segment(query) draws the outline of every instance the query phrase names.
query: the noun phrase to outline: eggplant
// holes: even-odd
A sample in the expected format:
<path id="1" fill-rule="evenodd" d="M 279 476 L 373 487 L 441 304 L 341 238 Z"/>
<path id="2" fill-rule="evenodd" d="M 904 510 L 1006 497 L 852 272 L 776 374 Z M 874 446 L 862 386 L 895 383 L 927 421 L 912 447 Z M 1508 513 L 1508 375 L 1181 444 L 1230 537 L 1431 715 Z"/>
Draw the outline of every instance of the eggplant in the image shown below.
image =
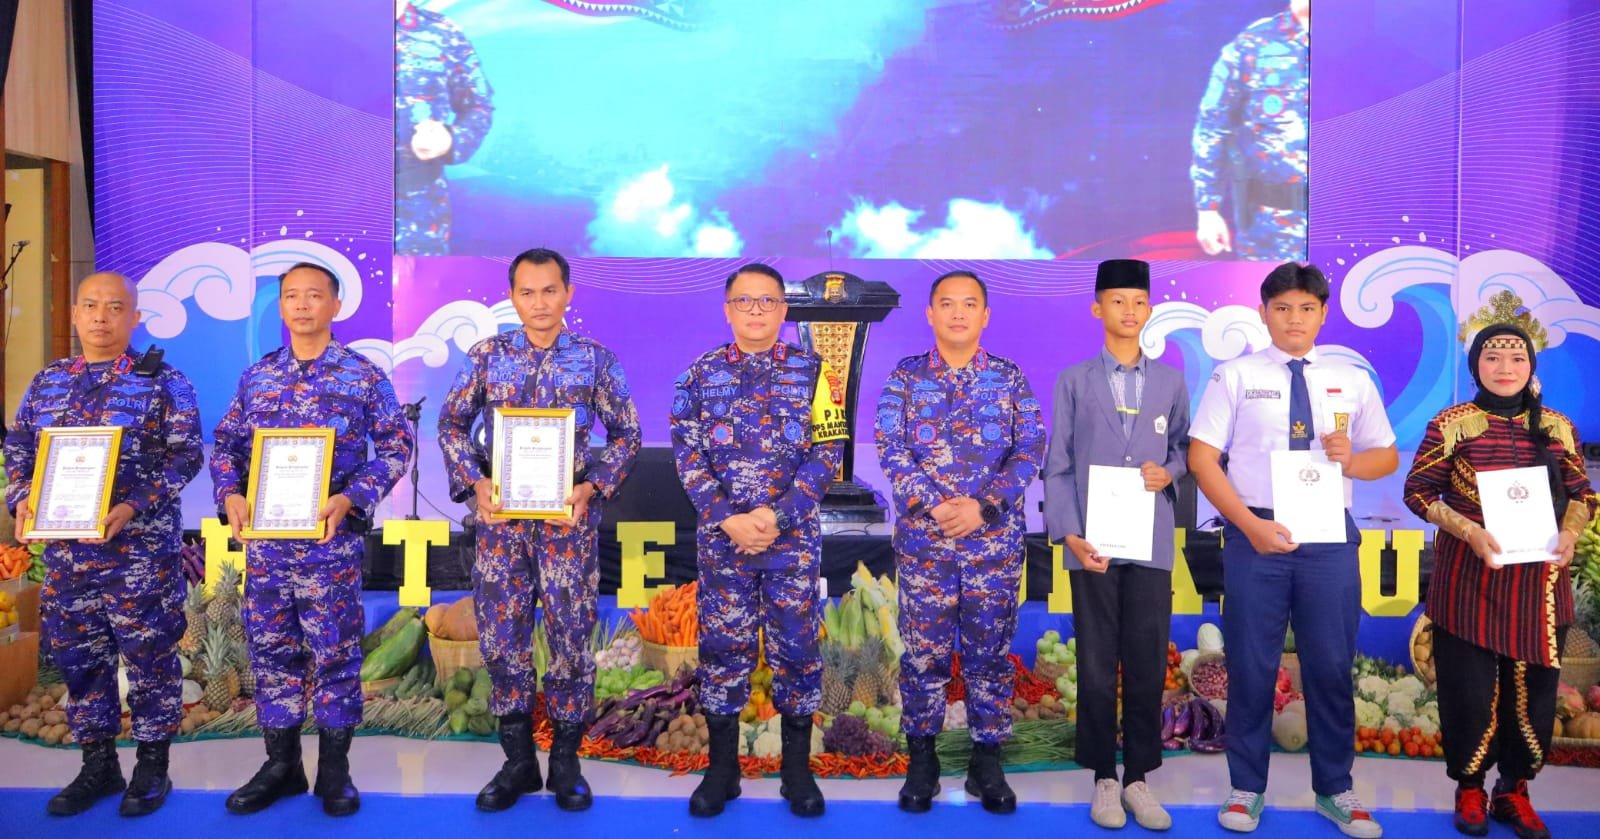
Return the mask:
<path id="1" fill-rule="evenodd" d="M 1207 718 L 1209 731 L 1204 739 L 1219 739 L 1225 732 L 1225 725 L 1222 713 L 1209 700 L 1199 699 L 1197 700 L 1201 705 L 1200 710 Z"/>
<path id="2" fill-rule="evenodd" d="M 1219 753 L 1225 751 L 1226 747 L 1226 739 L 1220 736 L 1214 739 L 1202 740 L 1197 739 L 1189 741 L 1189 748 L 1193 751 L 1201 753 Z"/>
<path id="3" fill-rule="evenodd" d="M 1177 738 L 1183 738 L 1189 735 L 1193 722 L 1193 712 L 1191 704 L 1183 704 L 1177 708 L 1172 734 Z"/>
<path id="4" fill-rule="evenodd" d="M 1176 717 L 1175 708 L 1169 704 L 1163 707 L 1161 718 L 1162 718 L 1162 725 L 1160 735 L 1161 739 L 1165 741 L 1173 739 L 1174 735 L 1175 715 Z"/>
<path id="5" fill-rule="evenodd" d="M 1182 750 L 1184 747 L 1182 742 L 1174 738 L 1168 738 L 1162 742 L 1162 749 L 1169 751 L 1175 751 Z"/>
<path id="6" fill-rule="evenodd" d="M 1205 712 L 1206 701 L 1202 699 L 1195 699 L 1189 703 L 1192 720 L 1190 731 L 1190 739 L 1208 739 L 1212 734 L 1212 725 L 1209 717 Z"/>

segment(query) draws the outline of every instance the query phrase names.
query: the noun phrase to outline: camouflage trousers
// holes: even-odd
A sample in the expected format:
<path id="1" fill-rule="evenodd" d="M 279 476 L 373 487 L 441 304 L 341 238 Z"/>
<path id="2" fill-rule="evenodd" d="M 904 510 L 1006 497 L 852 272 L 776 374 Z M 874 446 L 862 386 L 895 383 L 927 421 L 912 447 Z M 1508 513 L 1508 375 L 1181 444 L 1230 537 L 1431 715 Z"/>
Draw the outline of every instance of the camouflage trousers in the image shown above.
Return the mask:
<path id="1" fill-rule="evenodd" d="M 975 550 L 960 554 L 934 549 L 920 556 L 899 555 L 897 561 L 899 584 L 899 627 L 906 649 L 901 658 L 900 685 L 903 705 L 902 728 L 909 736 L 932 736 L 941 730 L 945 714 L 946 687 L 951 677 L 951 660 L 959 645 L 971 736 L 976 743 L 995 744 L 1010 738 L 1012 726 L 1010 711 L 1015 675 L 1008 656 L 1015 631 L 1023 557 L 1021 544 L 1003 553 Z M 986 552 L 987 558 L 974 558 Z"/>
<path id="2" fill-rule="evenodd" d="M 543 679 L 547 715 L 554 721 L 585 722 L 592 711 L 596 668 L 587 644 L 597 621 L 598 570 L 597 529 L 601 512 L 591 503 L 586 523 L 568 529 L 536 521 L 513 521 L 478 527 L 476 559 L 473 570 L 475 611 L 479 630 L 479 647 L 493 686 L 489 708 L 495 716 L 532 711 L 537 689 L 532 647 L 536 606 L 542 603 L 545 632 L 550 653 L 549 668 Z"/>
<path id="3" fill-rule="evenodd" d="M 95 546 L 60 541 L 49 546 L 46 553 L 47 573 L 41 593 L 41 623 L 53 660 L 63 673 L 70 700 L 66 709 L 69 728 L 78 742 L 91 742 L 119 736 L 122 710 L 117 677 L 120 656 L 125 662 L 134 739 L 144 742 L 168 740 L 177 734 L 182 717 L 181 674 L 177 645 L 187 626 L 183 609 L 184 582 L 177 554 L 137 556 L 122 546 Z"/>
<path id="4" fill-rule="evenodd" d="M 766 660 L 773 672 L 773 705 L 784 715 L 811 715 L 821 704 L 822 662 L 820 648 L 820 569 L 815 563 L 794 568 L 756 569 L 730 555 L 707 563 L 702 552 L 697 603 L 700 624 L 699 657 L 700 700 L 707 713 L 736 714 L 749 702 L 750 676 L 757 665 L 760 641 L 757 629 L 764 631 Z"/>
<path id="5" fill-rule="evenodd" d="M 326 545 L 316 546 L 306 541 L 256 541 L 248 546 L 249 565 L 246 574 L 243 614 L 251 665 L 256 680 L 255 699 L 259 724 L 265 728 L 300 728 L 307 715 L 307 702 L 319 728 L 351 728 L 361 723 L 363 700 L 360 678 L 363 656 L 360 643 L 364 629 L 361 578 L 362 537 L 342 532 Z"/>

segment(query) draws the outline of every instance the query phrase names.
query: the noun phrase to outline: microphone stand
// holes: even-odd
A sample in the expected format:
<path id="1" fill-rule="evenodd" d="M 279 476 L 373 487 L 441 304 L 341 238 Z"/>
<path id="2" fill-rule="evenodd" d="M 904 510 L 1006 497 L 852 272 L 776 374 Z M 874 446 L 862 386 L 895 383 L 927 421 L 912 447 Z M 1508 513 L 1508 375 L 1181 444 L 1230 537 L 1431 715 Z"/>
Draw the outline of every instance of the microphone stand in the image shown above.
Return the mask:
<path id="1" fill-rule="evenodd" d="M 406 520 L 421 520 L 418 512 L 420 493 L 420 451 L 413 453 L 410 476 L 412 484 L 412 509 Z M 418 425 L 421 414 L 421 407 L 426 398 L 425 394 L 414 403 L 406 403 L 402 405 L 402 414 L 411 425 L 414 440 L 418 439 L 419 434 Z"/>

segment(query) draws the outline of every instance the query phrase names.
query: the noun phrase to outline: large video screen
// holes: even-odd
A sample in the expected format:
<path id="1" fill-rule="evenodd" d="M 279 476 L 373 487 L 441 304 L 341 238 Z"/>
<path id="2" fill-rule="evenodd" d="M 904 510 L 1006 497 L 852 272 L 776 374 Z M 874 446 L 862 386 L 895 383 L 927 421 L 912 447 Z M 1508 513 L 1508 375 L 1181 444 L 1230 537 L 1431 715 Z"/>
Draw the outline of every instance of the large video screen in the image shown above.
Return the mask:
<path id="1" fill-rule="evenodd" d="M 1304 0 L 852 0 L 644 0 L 598 3 L 569 0 L 429 0 L 397 4 L 395 76 L 396 254 L 506 256 L 539 244 L 577 256 L 651 257 L 822 256 L 919 259 L 1198 258 L 1305 259 L 1309 22 Z"/>

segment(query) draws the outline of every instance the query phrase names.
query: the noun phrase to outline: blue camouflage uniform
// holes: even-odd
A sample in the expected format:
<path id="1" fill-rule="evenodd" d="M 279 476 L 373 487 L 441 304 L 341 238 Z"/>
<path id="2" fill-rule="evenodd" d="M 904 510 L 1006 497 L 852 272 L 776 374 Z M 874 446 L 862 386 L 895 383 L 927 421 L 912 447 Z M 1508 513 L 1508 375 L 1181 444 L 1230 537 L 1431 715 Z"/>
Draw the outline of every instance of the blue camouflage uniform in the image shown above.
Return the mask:
<path id="1" fill-rule="evenodd" d="M 731 343 L 700 356 L 678 380 L 671 413 L 671 431 L 678 474 L 698 514 L 697 538 L 700 680 L 701 702 L 709 714 L 737 714 L 749 700 L 749 676 L 757 662 L 759 626 L 765 630 L 766 658 L 774 673 L 773 705 L 784 715 L 810 715 L 820 704 L 822 663 L 819 642 L 821 546 L 819 505 L 841 462 L 847 433 L 844 425 L 842 385 L 816 354 L 779 341 L 768 351 L 750 355 Z M 756 556 L 740 556 L 720 526 L 728 517 L 766 506 L 790 523 L 766 551 Z"/>
<path id="2" fill-rule="evenodd" d="M 356 514 L 370 519 L 377 504 L 399 480 L 414 450 L 414 439 L 388 377 L 373 362 L 333 340 L 321 356 L 308 362 L 298 361 L 287 346 L 271 352 L 245 370 L 226 412 L 217 426 L 210 468 L 219 509 L 230 494 L 245 495 L 255 429 L 332 427 L 336 432 L 329 495 L 344 494 L 352 503 L 352 510 L 327 545 L 308 539 L 251 540 L 247 545 L 244 616 L 259 724 L 264 728 L 299 728 L 306 716 L 307 681 L 316 722 L 323 729 L 353 728 L 362 719 L 362 695 L 359 678 L 364 617 L 361 596 L 362 535 L 352 528 Z"/>
<path id="3" fill-rule="evenodd" d="M 937 350 L 901 359 L 885 384 L 878 403 L 875 434 L 881 465 L 891 483 L 897 515 L 894 536 L 899 578 L 899 627 L 906 648 L 901 660 L 902 729 L 910 736 L 932 736 L 941 730 L 945 712 L 945 693 L 958 636 L 972 738 L 979 743 L 1002 743 L 1011 733 L 1010 705 L 1015 674 L 1007 657 L 1016 628 L 1016 611 L 1024 557 L 1024 493 L 1041 468 L 1047 440 L 1041 407 L 1018 365 L 980 349 L 963 369 L 951 369 Z M 1000 518 L 959 539 L 945 538 L 930 511 L 956 496 L 991 502 L 1000 509 Z"/>
<path id="4" fill-rule="evenodd" d="M 1309 35 L 1288 8 L 1279 14 L 1253 23 L 1222 50 L 1203 98 L 1193 136 L 1193 163 L 1191 168 L 1196 210 L 1222 211 L 1225 194 L 1230 194 L 1237 223 L 1231 224 L 1235 252 L 1245 258 L 1280 261 L 1303 258 L 1306 243 L 1307 135 L 1309 96 Z"/>
<path id="5" fill-rule="evenodd" d="M 492 124 L 492 92 L 472 45 L 449 18 L 408 4 L 397 20 L 395 43 L 395 252 L 404 255 L 445 255 L 449 254 L 451 215 L 448 186 L 443 174 L 444 166 L 466 162 L 481 145 Z M 453 140 L 451 150 L 438 159 L 420 161 L 411 150 L 411 140 L 416 124 L 432 119 L 448 126 Z"/>
<path id="6" fill-rule="evenodd" d="M 195 391 L 186 377 L 156 356 L 124 354 L 114 361 L 90 364 L 81 357 L 56 361 L 37 374 L 24 396 L 4 446 L 8 481 L 5 501 L 12 511 L 29 497 L 39 428 L 119 425 L 123 430 L 111 504 L 128 503 L 135 515 L 114 538 L 99 546 L 75 541 L 50 541 L 43 556 L 48 570 L 41 594 L 42 626 L 55 662 L 62 669 L 71 699 L 67 712 L 70 729 L 80 743 L 118 737 L 121 713 L 116 674 L 119 654 L 126 660 L 133 734 L 140 742 L 171 740 L 181 723 L 181 673 L 176 644 L 185 631 L 184 582 L 179 554 L 182 530 L 180 491 L 199 472 L 204 456 Z"/>
<path id="7" fill-rule="evenodd" d="M 591 339 L 563 330 L 550 349 L 537 348 L 521 328 L 485 339 L 472 348 L 441 409 L 438 432 L 453 500 L 472 500 L 476 481 L 491 475 L 490 456 L 470 438 L 475 418 L 482 416 L 488 440 L 495 436 L 494 407 L 574 408 L 576 425 L 575 482 L 591 481 L 595 488 L 584 518 L 569 528 L 535 520 L 514 520 L 478 527 L 474 590 L 480 649 L 493 681 L 490 710 L 498 716 L 531 711 L 537 687 L 530 640 L 533 635 L 536 599 L 544 605 L 544 621 L 551 657 L 544 683 L 548 717 L 561 722 L 585 722 L 593 705 L 595 666 L 587 645 L 597 619 L 598 571 L 598 529 L 604 508 L 632 467 L 642 441 L 638 418 L 621 365 L 611 351 Z M 597 460 L 587 444 L 597 422 L 606 428 L 606 448 Z"/>

